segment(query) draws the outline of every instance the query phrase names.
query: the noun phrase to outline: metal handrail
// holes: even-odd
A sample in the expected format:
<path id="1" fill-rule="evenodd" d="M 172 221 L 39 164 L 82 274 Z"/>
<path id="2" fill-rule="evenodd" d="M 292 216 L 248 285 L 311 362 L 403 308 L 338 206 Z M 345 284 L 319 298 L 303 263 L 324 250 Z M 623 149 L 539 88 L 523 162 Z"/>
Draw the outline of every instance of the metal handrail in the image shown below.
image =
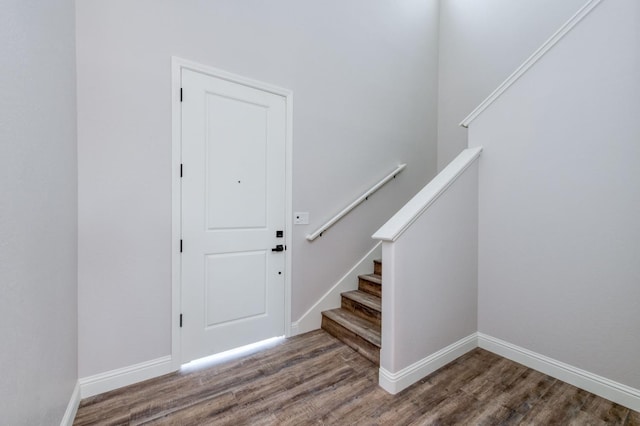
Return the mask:
<path id="1" fill-rule="evenodd" d="M 346 207 L 314 232 L 306 236 L 307 241 L 312 241 L 320 236 L 343 217 L 360 204 L 366 200 L 374 193 L 403 170 L 406 166 L 406 164 L 401 164 L 392 172 L 386 176 L 366 192 Z"/>

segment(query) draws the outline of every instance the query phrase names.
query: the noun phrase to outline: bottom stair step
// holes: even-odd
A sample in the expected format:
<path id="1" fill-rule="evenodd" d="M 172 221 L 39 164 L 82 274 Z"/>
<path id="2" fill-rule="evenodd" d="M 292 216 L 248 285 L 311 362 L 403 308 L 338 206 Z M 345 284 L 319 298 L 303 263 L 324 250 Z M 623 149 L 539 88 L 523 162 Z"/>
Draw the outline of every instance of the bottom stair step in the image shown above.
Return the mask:
<path id="1" fill-rule="evenodd" d="M 375 364 L 379 366 L 379 355 L 381 343 L 381 337 L 380 326 L 363 319 L 352 313 L 344 309 L 333 309 L 322 313 L 322 328 L 345 343 Z"/>

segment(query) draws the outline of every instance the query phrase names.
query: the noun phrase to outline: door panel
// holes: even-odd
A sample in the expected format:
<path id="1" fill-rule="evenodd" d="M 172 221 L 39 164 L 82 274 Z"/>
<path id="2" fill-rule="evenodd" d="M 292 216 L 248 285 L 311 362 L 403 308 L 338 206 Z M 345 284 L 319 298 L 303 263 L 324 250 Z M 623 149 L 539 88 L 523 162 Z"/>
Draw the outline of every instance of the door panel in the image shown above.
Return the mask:
<path id="1" fill-rule="evenodd" d="M 242 100 L 223 97 L 213 93 L 206 93 L 207 111 L 207 180 L 209 187 L 207 191 L 208 229 L 266 227 L 267 166 L 266 162 L 268 106 L 249 103 Z"/>
<path id="2" fill-rule="evenodd" d="M 183 242 L 182 265 L 182 362 L 284 334 L 284 285 L 285 257 L 282 253 L 270 250 L 285 239 L 276 237 L 276 231 L 285 229 L 285 148 L 286 128 L 285 99 L 281 96 L 227 80 L 188 70 L 182 70 L 183 101 L 182 106 L 182 160 L 184 167 L 182 182 L 182 234 Z"/>
<path id="3" fill-rule="evenodd" d="M 213 327 L 237 320 L 246 319 L 266 314 L 266 252 L 261 250 L 256 252 L 249 252 L 213 255 L 208 255 L 206 262 L 206 280 L 207 302 L 206 306 L 207 322 L 207 327 Z M 228 285 L 232 281 L 234 285 Z"/>

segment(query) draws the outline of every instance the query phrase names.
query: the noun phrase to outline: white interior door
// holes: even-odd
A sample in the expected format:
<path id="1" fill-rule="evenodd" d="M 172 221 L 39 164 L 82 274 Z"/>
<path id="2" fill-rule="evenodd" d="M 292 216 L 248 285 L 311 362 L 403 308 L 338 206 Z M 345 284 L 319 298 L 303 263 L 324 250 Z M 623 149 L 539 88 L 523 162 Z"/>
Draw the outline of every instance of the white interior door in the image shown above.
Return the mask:
<path id="1" fill-rule="evenodd" d="M 272 337 L 284 335 L 285 317 L 284 305 L 285 265 L 284 252 L 271 250 L 285 244 L 283 235 L 285 220 L 285 194 L 286 102 L 284 97 L 225 79 L 182 69 L 182 160 L 183 166 L 182 189 L 182 336 L 181 340 L 182 362 L 188 361 Z"/>

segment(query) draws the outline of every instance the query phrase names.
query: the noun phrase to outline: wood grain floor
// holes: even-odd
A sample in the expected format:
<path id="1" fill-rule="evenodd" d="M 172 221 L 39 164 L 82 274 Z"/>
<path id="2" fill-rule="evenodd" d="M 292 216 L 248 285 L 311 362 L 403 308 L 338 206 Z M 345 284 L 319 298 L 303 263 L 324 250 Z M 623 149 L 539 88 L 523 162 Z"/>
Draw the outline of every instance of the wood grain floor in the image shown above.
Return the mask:
<path id="1" fill-rule="evenodd" d="M 611 425 L 640 426 L 640 414 L 567 384 L 481 349 L 475 349 L 397 395 L 389 395 L 377 386 L 377 367 L 325 332 L 318 331 L 292 338 L 267 350 L 197 371 L 174 373 L 114 391 L 83 400 L 73 425 L 438 425 Z"/>

